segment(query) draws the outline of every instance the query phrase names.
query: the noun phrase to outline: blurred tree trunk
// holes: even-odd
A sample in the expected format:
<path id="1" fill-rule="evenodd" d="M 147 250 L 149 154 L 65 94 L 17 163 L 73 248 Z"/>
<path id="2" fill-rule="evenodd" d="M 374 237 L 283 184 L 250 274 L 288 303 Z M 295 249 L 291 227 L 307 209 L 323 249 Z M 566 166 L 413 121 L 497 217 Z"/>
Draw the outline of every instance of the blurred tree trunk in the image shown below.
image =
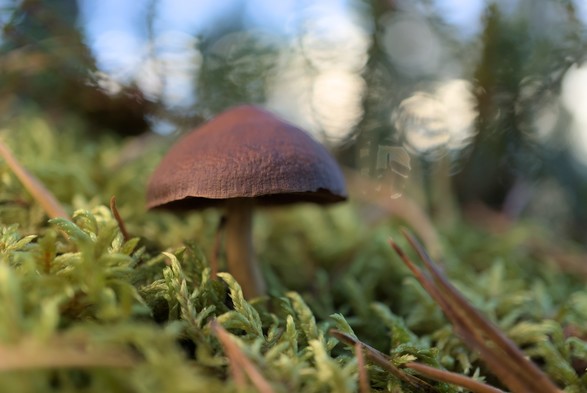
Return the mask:
<path id="1" fill-rule="evenodd" d="M 523 77 L 523 63 L 527 55 L 526 50 L 528 38 L 523 25 L 506 24 L 497 6 L 493 4 L 488 7 L 485 17 L 485 25 L 481 40 L 483 46 L 481 58 L 474 75 L 477 86 L 475 91 L 478 112 L 477 133 L 470 155 L 462 170 L 455 178 L 455 182 L 457 193 L 462 203 L 475 202 L 480 201 L 494 208 L 500 208 L 515 180 L 517 170 L 521 170 L 517 161 L 523 158 L 522 134 L 517 125 L 515 109 L 519 94 L 520 83 Z"/>

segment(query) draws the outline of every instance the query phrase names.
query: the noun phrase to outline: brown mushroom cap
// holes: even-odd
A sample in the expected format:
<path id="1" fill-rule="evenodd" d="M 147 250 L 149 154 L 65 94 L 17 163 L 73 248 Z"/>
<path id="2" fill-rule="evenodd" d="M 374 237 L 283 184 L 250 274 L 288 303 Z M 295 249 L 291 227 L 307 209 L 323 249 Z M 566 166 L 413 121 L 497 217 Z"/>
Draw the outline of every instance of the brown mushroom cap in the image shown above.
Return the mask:
<path id="1" fill-rule="evenodd" d="M 225 112 L 181 138 L 169 151 L 154 172 L 149 182 L 147 193 L 147 207 L 152 208 L 159 207 L 169 209 L 205 208 L 231 198 L 255 198 L 255 202 L 261 204 L 279 204 L 297 202 L 331 203 L 345 200 L 347 195 L 343 174 L 327 150 L 302 130 L 255 106 L 239 106 Z"/>

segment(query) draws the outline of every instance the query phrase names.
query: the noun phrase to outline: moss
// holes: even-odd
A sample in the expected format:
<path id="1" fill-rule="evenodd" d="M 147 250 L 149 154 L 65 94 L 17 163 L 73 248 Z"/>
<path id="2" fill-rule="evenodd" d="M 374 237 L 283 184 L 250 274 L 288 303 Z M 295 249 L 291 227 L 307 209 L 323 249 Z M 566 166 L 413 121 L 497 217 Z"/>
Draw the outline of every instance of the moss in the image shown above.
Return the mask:
<path id="1" fill-rule="evenodd" d="M 212 279 L 209 258 L 219 217 L 218 212 L 191 213 L 181 217 L 166 213 L 145 211 L 143 200 L 146 180 L 168 142 L 154 139 L 153 143 L 107 137 L 91 138 L 75 129 L 54 130 L 38 116 L 19 120 L 0 135 L 20 160 L 54 192 L 72 216 L 72 220 L 49 219 L 26 192 L 3 162 L 0 166 L 0 391 L 21 392 L 141 392 L 256 391 L 250 375 L 243 380 L 235 379 L 230 358 L 210 324 L 214 318 L 228 331 L 238 350 L 275 392 L 357 392 L 359 369 L 355 353 L 328 333 L 334 327 L 386 353 L 398 368 L 413 360 L 498 384 L 476 355 L 459 340 L 436 304 L 408 272 L 386 242 L 390 235 L 397 235 L 397 225 L 390 219 L 371 228 L 362 220 L 360 206 L 351 203 L 325 210 L 307 206 L 261 212 L 257 217 L 255 234 L 261 260 L 271 288 L 271 297 L 245 302 L 239 285 L 228 273 Z M 454 283 L 476 307 L 491 318 L 535 360 L 555 382 L 571 393 L 587 389 L 585 373 L 587 302 L 583 276 L 565 271 L 548 253 L 536 253 L 536 241 L 548 244 L 548 237 L 526 223 L 513 227 L 507 234 L 491 235 L 464 225 L 441 233 L 445 250 L 444 269 Z M 417 390 L 372 362 L 366 367 L 373 391 L 413 392 Z M 117 205 L 132 238 L 125 240 L 107 204 L 113 194 L 117 196 Z M 458 387 L 429 381 L 433 392 L 457 392 Z"/>

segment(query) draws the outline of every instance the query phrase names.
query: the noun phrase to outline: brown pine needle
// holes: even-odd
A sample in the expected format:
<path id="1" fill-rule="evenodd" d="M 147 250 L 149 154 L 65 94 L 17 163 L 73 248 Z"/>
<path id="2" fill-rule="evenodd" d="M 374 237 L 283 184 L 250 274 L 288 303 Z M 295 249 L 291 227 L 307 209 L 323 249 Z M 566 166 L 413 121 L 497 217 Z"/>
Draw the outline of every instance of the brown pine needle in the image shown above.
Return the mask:
<path id="1" fill-rule="evenodd" d="M 29 171 L 23 167 L 10 150 L 1 140 L 0 143 L 0 156 L 4 159 L 11 170 L 27 190 L 39 204 L 50 218 L 55 218 L 59 217 L 69 219 L 69 215 L 50 191 L 33 175 Z"/>
<path id="2" fill-rule="evenodd" d="M 226 331 L 222 328 L 219 325 L 216 321 L 212 321 L 211 324 L 212 329 L 220 341 L 229 360 L 230 364 L 230 371 L 236 385 L 239 390 L 246 390 L 246 377 L 243 368 L 239 366 L 238 362 L 239 356 L 242 357 L 244 356 L 231 340 Z"/>
<path id="3" fill-rule="evenodd" d="M 382 367 L 395 377 L 407 383 L 423 392 L 428 392 L 432 391 L 432 387 L 424 381 L 421 380 L 405 372 L 393 364 L 388 356 L 365 343 L 343 332 L 336 329 L 330 329 L 328 333 L 340 341 L 350 346 L 354 346 L 358 344 L 364 349 L 366 358 Z"/>
<path id="4" fill-rule="evenodd" d="M 93 346 L 88 346 L 68 340 L 61 340 L 39 343 L 32 340 L 27 340 L 15 345 L 0 345 L 0 372 L 37 369 L 62 368 L 121 367 L 132 367 L 137 361 L 136 357 L 129 351 L 124 348 L 97 348 Z"/>
<path id="5" fill-rule="evenodd" d="M 407 362 L 404 367 L 413 369 L 425 377 L 438 381 L 444 382 L 463 387 L 474 393 L 505 393 L 501 390 L 466 376 L 435 368 L 430 366 L 415 362 Z M 404 376 L 409 377 L 418 384 L 416 387 L 423 392 L 431 392 L 434 388 L 415 377 L 405 373 L 404 371 L 394 365 L 389 357 L 372 347 L 353 337 L 338 330 L 332 329 L 329 333 L 345 344 L 354 346 L 358 355 L 357 348 L 362 348 L 365 352 L 365 356 L 375 363 L 387 370 L 400 379 L 405 380 Z M 403 376 L 398 376 L 403 373 Z M 413 386 L 415 384 L 410 382 Z"/>
<path id="6" fill-rule="evenodd" d="M 355 344 L 355 355 L 357 359 L 357 365 L 359 377 L 359 393 L 369 393 L 369 379 L 364 357 L 361 343 L 357 341 Z"/>
<path id="7" fill-rule="evenodd" d="M 448 383 L 462 387 L 463 387 L 475 393 L 504 393 L 504 391 L 494 387 L 475 380 L 469 377 L 460 374 L 439 369 L 423 364 L 415 362 L 409 362 L 405 364 L 405 366 L 414 370 L 426 377 L 435 380 Z"/>
<path id="8" fill-rule="evenodd" d="M 515 344 L 497 327 L 472 306 L 468 302 L 456 289 L 441 272 L 428 255 L 425 250 L 414 237 L 404 230 L 404 235 L 418 254 L 433 277 L 434 282 L 440 288 L 440 292 L 456 310 L 461 313 L 464 319 L 464 325 L 459 328 L 465 337 L 469 333 L 476 344 L 476 348 L 481 354 L 485 354 L 486 362 L 494 364 L 494 368 L 502 370 L 504 377 L 510 381 L 508 387 L 514 390 L 513 386 L 518 386 L 521 392 L 529 389 L 533 392 L 559 392 L 557 388 L 543 372 L 521 352 Z M 500 349 L 496 350 L 495 345 Z"/>
<path id="9" fill-rule="evenodd" d="M 475 324 L 481 328 L 488 335 L 489 339 L 495 341 L 496 344 L 510 356 L 515 357 L 520 361 L 526 359 L 513 342 L 477 310 L 469 304 L 467 300 L 463 297 L 441 272 L 428 255 L 423 247 L 417 241 L 414 237 L 410 235 L 406 230 L 401 231 L 414 249 L 415 249 L 427 268 L 431 272 L 434 279 L 442 291 L 453 300 L 456 305 L 468 313 Z"/>
<path id="10" fill-rule="evenodd" d="M 230 369 L 237 386 L 241 390 L 246 390 L 246 382 L 244 376 L 245 373 L 257 390 L 261 393 L 274 393 L 274 389 L 250 360 L 246 356 L 243 352 L 233 340 L 231 336 L 217 321 L 213 320 L 210 324 L 213 331 L 216 335 L 223 347 L 226 355 L 230 362 Z"/>
<path id="11" fill-rule="evenodd" d="M 418 268 L 395 242 L 390 241 L 391 245 L 424 288 L 440 306 L 453 325 L 456 331 L 469 347 L 479 352 L 481 357 L 492 371 L 512 392 L 521 393 L 559 393 L 560 391 L 548 377 L 535 364 L 528 360 L 525 356 L 510 339 L 478 311 L 468 303 L 465 299 L 448 280 L 415 238 L 405 231 L 404 235 L 422 260 L 430 276 Z"/>
<path id="12" fill-rule="evenodd" d="M 129 240 L 130 238 L 129 234 L 127 230 L 124 222 L 118 211 L 116 203 L 116 197 L 113 195 L 110 200 L 110 208 L 113 215 L 119 227 L 121 233 L 125 242 Z"/>

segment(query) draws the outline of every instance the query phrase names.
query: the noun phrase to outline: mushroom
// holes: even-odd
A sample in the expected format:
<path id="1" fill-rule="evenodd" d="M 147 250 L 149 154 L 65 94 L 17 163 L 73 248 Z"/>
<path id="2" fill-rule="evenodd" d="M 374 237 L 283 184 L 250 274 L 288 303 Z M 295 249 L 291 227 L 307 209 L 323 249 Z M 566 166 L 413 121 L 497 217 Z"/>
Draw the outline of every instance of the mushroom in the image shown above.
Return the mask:
<path id="1" fill-rule="evenodd" d="M 253 208 L 259 205 L 277 205 L 301 202 L 328 204 L 345 200 L 347 196 L 344 178 L 340 169 L 328 151 L 305 132 L 257 106 L 245 105 L 230 109 L 182 137 L 172 146 L 150 178 L 147 191 L 147 207 L 176 210 L 199 209 L 210 207 L 224 207 L 226 220 L 226 254 L 228 269 L 243 288 L 244 297 L 248 299 L 265 294 L 265 284 L 254 254 L 251 234 Z"/>

